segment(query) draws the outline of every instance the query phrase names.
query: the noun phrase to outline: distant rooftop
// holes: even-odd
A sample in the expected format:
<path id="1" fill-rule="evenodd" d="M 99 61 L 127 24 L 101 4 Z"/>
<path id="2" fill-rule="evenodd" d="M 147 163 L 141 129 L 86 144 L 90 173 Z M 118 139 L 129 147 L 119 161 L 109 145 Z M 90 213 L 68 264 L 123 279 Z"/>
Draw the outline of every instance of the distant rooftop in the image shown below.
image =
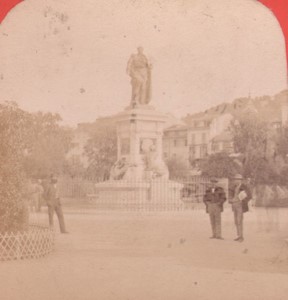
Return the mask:
<path id="1" fill-rule="evenodd" d="M 210 108 L 204 111 L 193 114 L 189 114 L 182 119 L 186 124 L 191 125 L 196 121 L 202 120 L 203 121 L 211 121 L 217 117 L 229 113 L 236 118 L 240 118 L 243 114 L 252 113 L 258 114 L 262 118 L 271 122 L 281 122 L 282 118 L 281 111 L 283 105 L 288 105 L 288 89 L 279 93 L 272 97 L 268 96 L 258 97 L 253 98 L 249 97 L 236 99 L 231 103 L 227 103 L 225 102 L 216 106 Z"/>

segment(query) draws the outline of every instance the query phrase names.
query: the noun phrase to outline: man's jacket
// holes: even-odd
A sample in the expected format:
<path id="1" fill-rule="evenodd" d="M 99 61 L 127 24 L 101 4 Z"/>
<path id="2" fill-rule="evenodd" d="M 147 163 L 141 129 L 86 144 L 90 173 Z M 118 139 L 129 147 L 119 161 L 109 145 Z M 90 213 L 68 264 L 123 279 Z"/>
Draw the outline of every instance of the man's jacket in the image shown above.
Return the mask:
<path id="1" fill-rule="evenodd" d="M 219 204 L 222 213 L 223 209 L 223 205 L 226 200 L 226 195 L 224 189 L 221 187 L 216 187 L 214 188 L 208 188 L 205 193 L 204 198 L 203 200 L 206 206 L 206 211 L 208 214 L 208 207 L 209 203 L 215 203 Z"/>
<path id="2" fill-rule="evenodd" d="M 249 186 L 243 183 L 242 184 L 241 182 L 240 187 L 235 186 L 234 190 L 232 195 L 233 199 L 236 195 L 235 194 L 238 188 L 238 193 L 245 191 L 245 192 L 247 196 L 241 201 L 242 203 L 242 208 L 243 212 L 245 212 L 249 211 L 248 202 L 251 200 L 252 196 L 251 190 Z"/>
<path id="3" fill-rule="evenodd" d="M 55 206 L 60 205 L 60 201 L 57 189 L 55 185 L 53 184 L 49 184 L 47 191 L 46 198 L 47 205 Z"/>

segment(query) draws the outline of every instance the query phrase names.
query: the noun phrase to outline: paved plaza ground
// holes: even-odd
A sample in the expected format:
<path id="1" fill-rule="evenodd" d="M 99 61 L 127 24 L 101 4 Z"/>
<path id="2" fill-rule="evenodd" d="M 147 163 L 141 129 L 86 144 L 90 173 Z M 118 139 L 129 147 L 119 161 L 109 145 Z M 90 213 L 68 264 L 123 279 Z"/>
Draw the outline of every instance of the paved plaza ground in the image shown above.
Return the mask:
<path id="1" fill-rule="evenodd" d="M 267 212 L 263 209 L 253 210 L 245 215 L 245 240 L 242 244 L 234 241 L 235 233 L 231 210 L 227 208 L 223 215 L 223 235 L 225 240 L 210 240 L 210 227 L 208 216 L 203 210 L 197 210 L 181 212 L 101 212 L 91 209 L 90 210 L 69 208 L 64 208 L 67 226 L 71 234 L 59 235 L 57 226 L 55 251 L 45 258 L 34 260 L 0 262 L 0 300 L 18 300 L 22 299 L 35 300 L 113 300 L 172 300 L 212 299 L 283 300 L 288 298 L 288 244 L 284 241 L 288 234 L 288 211 L 284 209 Z M 44 211 L 35 218 L 43 222 L 48 220 Z"/>

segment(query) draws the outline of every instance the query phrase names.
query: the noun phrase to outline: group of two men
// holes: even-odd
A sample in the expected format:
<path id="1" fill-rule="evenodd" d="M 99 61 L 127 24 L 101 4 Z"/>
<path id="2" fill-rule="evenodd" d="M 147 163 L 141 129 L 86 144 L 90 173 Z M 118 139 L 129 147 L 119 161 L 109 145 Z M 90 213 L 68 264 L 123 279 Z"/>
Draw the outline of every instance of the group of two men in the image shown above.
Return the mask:
<path id="1" fill-rule="evenodd" d="M 244 240 L 243 233 L 243 214 L 248 211 L 248 202 L 252 197 L 250 189 L 248 185 L 240 174 L 237 174 L 233 179 L 234 184 L 231 190 L 231 194 L 229 196 L 229 202 L 232 206 L 237 233 L 236 241 L 242 242 Z M 207 189 L 203 200 L 206 206 L 206 211 L 209 215 L 212 229 L 212 234 L 211 238 L 216 239 L 222 239 L 221 228 L 221 214 L 223 210 L 224 203 L 227 199 L 224 189 L 221 186 L 217 185 L 218 180 L 215 178 L 211 178 L 211 186 Z"/>

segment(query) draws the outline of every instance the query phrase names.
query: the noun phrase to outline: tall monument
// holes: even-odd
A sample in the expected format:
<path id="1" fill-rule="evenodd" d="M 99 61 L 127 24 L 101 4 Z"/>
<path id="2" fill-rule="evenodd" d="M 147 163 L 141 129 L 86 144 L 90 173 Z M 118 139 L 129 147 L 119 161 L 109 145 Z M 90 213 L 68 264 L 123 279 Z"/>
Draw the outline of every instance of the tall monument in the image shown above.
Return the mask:
<path id="1" fill-rule="evenodd" d="M 150 105 L 151 97 L 151 65 L 143 52 L 143 48 L 139 47 L 137 54 L 132 54 L 127 65 L 127 73 L 131 78 L 132 91 L 129 106 L 117 115 L 117 160 L 111 169 L 109 180 L 101 183 L 96 184 L 95 189 L 97 195 L 96 199 L 109 203 L 115 203 L 115 205 L 123 200 L 141 205 L 157 203 L 160 201 L 173 201 L 174 204 L 181 205 L 180 194 L 183 185 L 169 180 L 168 168 L 163 160 L 162 153 L 162 139 L 163 131 L 167 118 L 163 113 L 156 111 L 154 107 Z"/>
<path id="2" fill-rule="evenodd" d="M 163 128 L 166 121 L 166 116 L 158 112 L 149 104 L 151 100 L 151 65 L 143 52 L 143 47 L 138 47 L 138 53 L 131 55 L 127 65 L 127 73 L 131 78 L 131 83 L 132 89 L 130 105 L 126 109 L 126 110 L 118 115 L 117 134 L 118 139 L 117 144 L 118 153 L 117 154 L 117 161 L 111 171 L 111 179 L 117 180 L 122 179 L 149 179 L 157 177 L 164 177 L 168 179 L 168 170 L 166 165 L 162 158 L 162 142 Z"/>

